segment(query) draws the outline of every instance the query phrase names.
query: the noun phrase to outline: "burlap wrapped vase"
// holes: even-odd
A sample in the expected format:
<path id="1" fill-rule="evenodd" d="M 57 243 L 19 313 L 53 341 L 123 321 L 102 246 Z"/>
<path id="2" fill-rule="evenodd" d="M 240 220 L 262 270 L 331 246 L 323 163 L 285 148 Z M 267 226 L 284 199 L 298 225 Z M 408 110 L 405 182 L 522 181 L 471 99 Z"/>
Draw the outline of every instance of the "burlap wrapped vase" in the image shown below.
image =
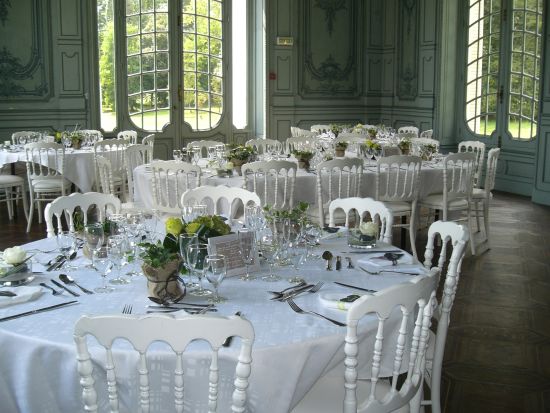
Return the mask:
<path id="1" fill-rule="evenodd" d="M 185 295 L 185 286 L 178 280 L 178 276 L 181 260 L 177 259 L 169 262 L 163 267 L 159 268 L 155 268 L 145 263 L 142 265 L 142 269 L 148 281 L 147 282 L 149 296 L 157 298 L 163 301 L 174 301 L 180 299 Z"/>

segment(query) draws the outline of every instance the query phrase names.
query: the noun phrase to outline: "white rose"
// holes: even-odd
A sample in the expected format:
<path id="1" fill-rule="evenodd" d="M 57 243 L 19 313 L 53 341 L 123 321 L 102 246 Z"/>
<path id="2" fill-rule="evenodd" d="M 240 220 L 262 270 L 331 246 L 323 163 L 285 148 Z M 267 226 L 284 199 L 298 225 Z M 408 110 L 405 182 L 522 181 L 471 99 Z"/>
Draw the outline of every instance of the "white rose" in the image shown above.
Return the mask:
<path id="1" fill-rule="evenodd" d="M 25 259 L 27 254 L 25 250 L 22 248 L 18 246 L 14 247 L 5 249 L 3 256 L 4 261 L 8 264 L 16 265 L 22 263 Z"/>
<path id="2" fill-rule="evenodd" d="M 379 231 L 379 227 L 377 223 L 371 222 L 362 222 L 359 227 L 361 234 L 374 237 L 378 236 Z"/>

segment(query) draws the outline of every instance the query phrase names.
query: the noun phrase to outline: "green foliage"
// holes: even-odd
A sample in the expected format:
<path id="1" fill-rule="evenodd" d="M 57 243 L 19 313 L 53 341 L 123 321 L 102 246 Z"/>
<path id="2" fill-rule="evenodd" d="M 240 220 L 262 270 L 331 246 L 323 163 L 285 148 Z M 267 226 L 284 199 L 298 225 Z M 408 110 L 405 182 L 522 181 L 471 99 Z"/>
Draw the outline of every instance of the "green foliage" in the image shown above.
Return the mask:
<path id="1" fill-rule="evenodd" d="M 335 143 L 335 148 L 341 150 L 346 150 L 348 147 L 348 142 L 342 141 Z"/>
<path id="2" fill-rule="evenodd" d="M 143 250 L 140 255 L 144 262 L 154 268 L 162 268 L 168 263 L 179 258 L 176 250 L 176 253 L 170 248 L 165 247 L 160 241 L 155 244 L 151 243 L 140 243 L 139 245 Z"/>
<path id="3" fill-rule="evenodd" d="M 229 145 L 230 149 L 227 153 L 226 158 L 229 160 L 234 159 L 241 160 L 245 160 L 245 161 L 249 160 L 251 156 L 255 154 L 255 150 L 252 146 L 236 145 Z"/>
<path id="4" fill-rule="evenodd" d="M 397 146 L 403 151 L 409 150 L 411 146 L 411 142 L 410 139 L 405 138 L 400 141 Z"/>
<path id="5" fill-rule="evenodd" d="M 309 203 L 300 201 L 297 206 L 290 210 L 278 210 L 269 205 L 267 205 L 263 208 L 265 217 L 268 222 L 272 222 L 276 218 L 288 218 L 291 222 L 295 222 L 304 225 L 310 222 L 307 216 L 307 211 L 309 208 Z"/>
<path id="6" fill-rule="evenodd" d="M 73 223 L 75 232 L 80 232 L 84 230 L 84 214 L 82 210 L 78 209 L 73 212 Z"/>
<path id="7" fill-rule="evenodd" d="M 366 141 L 366 145 L 368 149 L 375 150 L 381 150 L 382 148 L 380 144 L 369 139 Z"/>
<path id="8" fill-rule="evenodd" d="M 303 161 L 307 161 L 311 160 L 313 156 L 313 152 L 309 151 L 301 150 L 295 150 L 291 153 L 295 156 L 296 159 Z"/>

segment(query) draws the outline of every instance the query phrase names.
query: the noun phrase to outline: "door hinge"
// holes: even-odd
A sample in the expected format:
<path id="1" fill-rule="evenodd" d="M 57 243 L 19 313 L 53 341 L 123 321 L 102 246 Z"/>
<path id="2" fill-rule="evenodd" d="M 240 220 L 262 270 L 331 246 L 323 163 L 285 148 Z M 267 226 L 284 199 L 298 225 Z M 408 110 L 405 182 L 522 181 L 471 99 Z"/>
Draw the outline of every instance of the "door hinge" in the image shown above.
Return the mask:
<path id="1" fill-rule="evenodd" d="M 503 103 L 504 95 L 504 87 L 502 84 L 499 89 L 498 95 L 499 103 L 501 104 Z"/>
<path id="2" fill-rule="evenodd" d="M 497 139 L 497 147 L 500 148 L 502 147 L 502 137 L 499 135 Z"/>
<path id="3" fill-rule="evenodd" d="M 178 101 L 181 102 L 182 102 L 182 90 L 181 85 L 179 85 L 177 90 L 178 96 Z"/>

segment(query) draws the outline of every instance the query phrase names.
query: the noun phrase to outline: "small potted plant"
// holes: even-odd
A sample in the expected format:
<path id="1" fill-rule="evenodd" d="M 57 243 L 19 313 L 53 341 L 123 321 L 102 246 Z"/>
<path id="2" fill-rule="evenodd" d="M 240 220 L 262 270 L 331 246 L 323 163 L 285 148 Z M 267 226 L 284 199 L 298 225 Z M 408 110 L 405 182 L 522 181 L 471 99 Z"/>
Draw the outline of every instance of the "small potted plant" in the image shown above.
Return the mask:
<path id="1" fill-rule="evenodd" d="M 345 156 L 345 152 L 348 147 L 348 142 L 342 141 L 335 143 L 335 156 L 338 157 L 343 157 Z"/>
<path id="2" fill-rule="evenodd" d="M 372 138 L 370 139 L 375 139 L 377 135 L 378 131 L 377 128 L 369 128 L 367 131 L 368 135 Z"/>
<path id="3" fill-rule="evenodd" d="M 400 150 L 403 155 L 408 155 L 410 152 L 411 147 L 411 143 L 410 139 L 404 138 L 398 144 L 398 146 Z"/>
<path id="4" fill-rule="evenodd" d="M 366 142 L 367 153 L 373 156 L 374 157 L 379 156 L 382 149 L 381 145 L 378 143 L 370 139 L 369 138 Z"/>
<path id="5" fill-rule="evenodd" d="M 422 159 L 422 160 L 429 161 L 432 159 L 433 154 L 437 152 L 437 148 L 436 145 L 430 144 L 425 144 L 420 147 L 420 152 Z"/>
<path id="6" fill-rule="evenodd" d="M 72 132 L 70 136 L 71 141 L 71 145 L 73 149 L 80 149 L 83 141 L 83 137 L 80 133 L 76 132 Z"/>
<path id="7" fill-rule="evenodd" d="M 227 151 L 226 159 L 231 163 L 240 177 L 243 174 L 241 169 L 242 165 L 250 161 L 254 154 L 255 154 L 253 146 L 236 145 L 238 146 L 231 146 L 228 152 Z"/>
<path id="8" fill-rule="evenodd" d="M 310 166 L 310 164 L 309 163 L 313 156 L 313 152 L 305 150 L 296 150 L 292 152 L 295 157 L 298 161 L 298 164 L 299 168 L 308 170 Z"/>

